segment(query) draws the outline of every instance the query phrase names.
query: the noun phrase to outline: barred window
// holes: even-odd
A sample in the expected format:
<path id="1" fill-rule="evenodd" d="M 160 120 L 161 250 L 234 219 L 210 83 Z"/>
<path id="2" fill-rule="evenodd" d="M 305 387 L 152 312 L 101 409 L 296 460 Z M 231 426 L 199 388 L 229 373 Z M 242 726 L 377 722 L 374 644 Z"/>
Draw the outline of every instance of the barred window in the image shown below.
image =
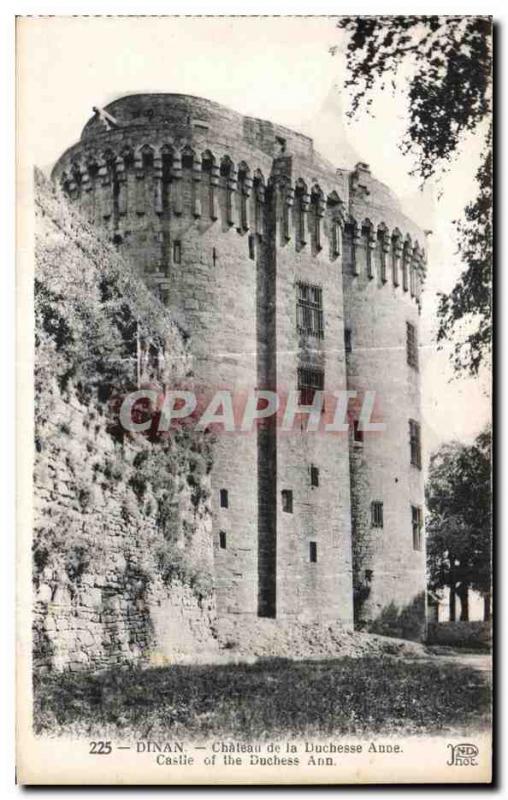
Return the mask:
<path id="1" fill-rule="evenodd" d="M 371 526 L 383 528 L 383 502 L 379 501 L 372 501 L 371 506 Z"/>
<path id="2" fill-rule="evenodd" d="M 410 457 L 410 463 L 420 469 L 421 469 L 421 431 L 420 424 L 414 420 L 409 420 Z"/>
<path id="3" fill-rule="evenodd" d="M 293 494 L 292 490 L 282 490 L 281 492 L 282 506 L 282 510 L 287 513 L 293 513 Z"/>
<path id="4" fill-rule="evenodd" d="M 423 519 L 422 508 L 420 507 L 411 505 L 412 527 L 413 549 L 417 551 L 422 551 L 422 539 Z"/>
<path id="5" fill-rule="evenodd" d="M 309 544 L 309 560 L 312 564 L 317 562 L 317 543 L 314 541 L 310 541 Z"/>
<path id="6" fill-rule="evenodd" d="M 408 321 L 406 325 L 407 341 L 407 363 L 416 370 L 418 369 L 418 353 L 417 336 L 416 327 Z"/>
<path id="7" fill-rule="evenodd" d="M 298 298 L 297 296 L 297 328 L 299 333 L 308 334 L 322 339 L 324 335 L 324 329 L 322 299 L 322 291 L 321 287 L 299 282 L 297 285 Z"/>
<path id="8" fill-rule="evenodd" d="M 319 485 L 319 470 L 316 466 L 312 465 L 311 464 L 310 471 L 310 478 L 311 486 L 316 487 L 320 486 Z"/>
<path id="9" fill-rule="evenodd" d="M 300 367 L 298 370 L 298 389 L 300 393 L 300 405 L 312 405 L 316 391 L 322 391 L 324 388 L 324 370 L 312 367 Z"/>

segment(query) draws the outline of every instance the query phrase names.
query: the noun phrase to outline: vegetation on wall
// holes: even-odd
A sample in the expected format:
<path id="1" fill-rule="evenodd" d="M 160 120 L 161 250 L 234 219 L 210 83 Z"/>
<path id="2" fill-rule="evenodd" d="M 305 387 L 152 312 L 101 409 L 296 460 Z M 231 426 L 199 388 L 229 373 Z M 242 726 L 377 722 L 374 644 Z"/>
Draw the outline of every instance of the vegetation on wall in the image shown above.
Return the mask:
<path id="1" fill-rule="evenodd" d="M 36 480 L 43 486 L 55 486 L 56 496 L 65 492 L 65 507 L 56 502 L 36 518 L 33 545 L 34 578 L 36 585 L 51 565 L 66 577 L 69 588 L 79 586 L 84 573 L 104 570 L 104 545 L 89 535 L 93 515 L 120 508 L 120 524 L 147 540 L 145 564 L 137 563 L 127 544 L 119 543 L 129 576 L 137 569 L 147 577 L 142 581 L 145 591 L 156 572 L 168 583 L 176 579 L 190 586 L 200 599 L 211 591 L 211 579 L 204 565 L 189 555 L 197 528 L 209 517 L 209 474 L 212 466 L 210 435 L 182 428 L 155 441 L 141 434 L 123 434 L 117 425 L 115 399 L 138 387 L 140 342 L 149 342 L 151 349 L 167 356 L 156 363 L 158 386 L 172 378 L 173 354 L 181 372 L 186 367 L 185 344 L 164 306 L 153 296 L 135 273 L 133 266 L 66 204 L 40 173 L 36 175 L 36 206 L 39 222 L 36 240 L 35 307 L 35 408 Z M 149 532 L 156 530 L 157 534 L 148 547 Z"/>

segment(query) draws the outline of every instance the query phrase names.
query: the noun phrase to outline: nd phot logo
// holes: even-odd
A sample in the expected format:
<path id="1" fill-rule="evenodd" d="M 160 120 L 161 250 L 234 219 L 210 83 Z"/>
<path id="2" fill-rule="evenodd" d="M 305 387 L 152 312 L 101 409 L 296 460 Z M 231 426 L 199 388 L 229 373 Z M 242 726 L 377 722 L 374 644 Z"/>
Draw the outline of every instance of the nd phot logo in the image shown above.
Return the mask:
<path id="1" fill-rule="evenodd" d="M 449 766 L 478 766 L 477 758 L 479 753 L 478 749 L 474 744 L 466 743 L 454 745 L 450 744 L 446 745 L 450 750 L 450 757 L 446 764 Z"/>

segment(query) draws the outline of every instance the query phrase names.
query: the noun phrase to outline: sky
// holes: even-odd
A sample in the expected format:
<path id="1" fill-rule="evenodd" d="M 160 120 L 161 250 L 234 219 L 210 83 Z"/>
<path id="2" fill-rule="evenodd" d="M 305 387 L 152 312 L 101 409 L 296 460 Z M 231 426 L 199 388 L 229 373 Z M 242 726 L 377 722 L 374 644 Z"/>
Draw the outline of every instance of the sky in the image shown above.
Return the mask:
<path id="1" fill-rule="evenodd" d="M 408 113 L 404 93 L 378 93 L 369 116 L 363 114 L 351 123 L 345 118 L 349 98 L 344 88 L 346 76 L 342 36 L 333 17 L 214 17 L 118 18 L 96 17 L 23 18 L 18 29 L 18 71 L 19 101 L 25 118 L 24 158 L 47 172 L 65 149 L 77 141 L 94 105 L 101 107 L 123 95 L 141 92 L 185 93 L 205 97 L 248 115 L 268 119 L 314 137 L 316 149 L 339 167 L 352 167 L 357 160 L 369 163 L 372 173 L 398 193 L 405 210 L 422 228 L 433 231 L 428 238 L 428 274 L 424 297 L 420 340 L 421 350 L 423 441 L 427 455 L 444 440 L 471 441 L 490 418 L 489 375 L 454 380 L 447 351 L 438 352 L 435 340 L 437 292 L 449 292 L 463 268 L 457 256 L 452 220 L 460 216 L 466 202 L 475 195 L 474 176 L 479 163 L 481 136 L 466 139 L 449 173 L 439 186 L 428 185 L 421 192 L 418 179 L 410 175 L 412 161 L 401 154 L 400 143 Z M 335 45 L 340 49 L 335 56 L 329 52 Z"/>

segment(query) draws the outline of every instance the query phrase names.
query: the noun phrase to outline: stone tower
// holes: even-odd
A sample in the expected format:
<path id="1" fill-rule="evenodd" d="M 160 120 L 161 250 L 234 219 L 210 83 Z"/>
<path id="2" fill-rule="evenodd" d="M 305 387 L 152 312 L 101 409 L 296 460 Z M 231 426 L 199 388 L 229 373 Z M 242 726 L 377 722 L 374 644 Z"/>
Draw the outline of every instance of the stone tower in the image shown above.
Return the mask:
<path id="1" fill-rule="evenodd" d="M 131 260 L 191 338 L 195 381 L 202 387 L 233 390 L 237 398 L 254 389 L 274 389 L 283 401 L 292 390 L 300 390 L 301 403 L 310 403 L 317 389 L 326 392 L 320 429 L 308 433 L 302 421 L 285 432 L 276 419 L 250 432 L 217 434 L 212 478 L 216 585 L 219 613 L 336 621 L 352 626 L 355 596 L 358 620 L 374 620 L 391 602 L 405 608 L 425 587 L 425 560 L 421 526 L 423 491 L 419 454 L 418 322 L 424 257 L 421 231 L 404 216 L 394 195 L 360 163 L 353 171 L 339 170 L 316 153 L 309 138 L 268 121 L 245 117 L 205 99 L 171 94 L 125 96 L 93 114 L 77 143 L 63 154 L 52 174 L 91 222 L 101 227 Z M 347 433 L 326 433 L 323 425 L 331 419 L 334 390 L 376 391 L 376 411 L 388 426 L 385 434 L 363 434 L 355 422 Z"/>

